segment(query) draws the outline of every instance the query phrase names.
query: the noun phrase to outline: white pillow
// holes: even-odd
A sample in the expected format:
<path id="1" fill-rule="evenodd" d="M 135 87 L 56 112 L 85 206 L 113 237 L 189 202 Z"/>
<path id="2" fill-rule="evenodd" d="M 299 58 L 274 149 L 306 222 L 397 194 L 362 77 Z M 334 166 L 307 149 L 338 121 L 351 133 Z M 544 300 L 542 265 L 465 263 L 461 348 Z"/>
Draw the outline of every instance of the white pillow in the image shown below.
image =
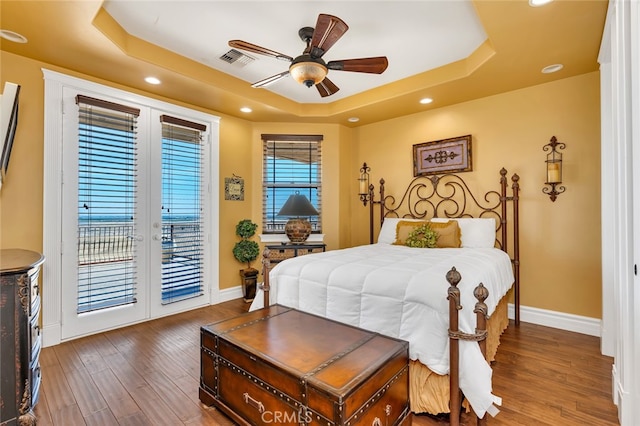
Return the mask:
<path id="1" fill-rule="evenodd" d="M 450 220 L 456 220 L 459 225 L 461 233 L 461 247 L 466 248 L 491 248 L 495 247 L 496 231 L 496 223 L 494 218 L 434 218 L 430 221 L 437 222 L 446 222 Z"/>
<path id="2" fill-rule="evenodd" d="M 378 238 L 377 242 L 383 244 L 393 244 L 396 239 L 396 231 L 397 225 L 399 221 L 426 221 L 424 219 L 399 218 L 389 217 L 384 219 Z"/>

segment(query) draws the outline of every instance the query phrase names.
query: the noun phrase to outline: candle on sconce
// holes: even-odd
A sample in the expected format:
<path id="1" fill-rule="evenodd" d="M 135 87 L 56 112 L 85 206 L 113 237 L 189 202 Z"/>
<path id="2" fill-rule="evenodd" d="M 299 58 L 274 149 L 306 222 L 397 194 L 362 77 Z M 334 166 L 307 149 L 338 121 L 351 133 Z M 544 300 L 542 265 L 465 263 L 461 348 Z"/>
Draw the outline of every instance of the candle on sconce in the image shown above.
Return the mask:
<path id="1" fill-rule="evenodd" d="M 559 183 L 561 182 L 560 171 L 560 167 L 559 163 L 554 162 L 551 162 L 547 163 L 547 182 L 550 183 Z"/>
<path id="2" fill-rule="evenodd" d="M 361 178 L 359 180 L 359 194 L 364 194 L 368 193 L 367 182 L 365 179 Z"/>

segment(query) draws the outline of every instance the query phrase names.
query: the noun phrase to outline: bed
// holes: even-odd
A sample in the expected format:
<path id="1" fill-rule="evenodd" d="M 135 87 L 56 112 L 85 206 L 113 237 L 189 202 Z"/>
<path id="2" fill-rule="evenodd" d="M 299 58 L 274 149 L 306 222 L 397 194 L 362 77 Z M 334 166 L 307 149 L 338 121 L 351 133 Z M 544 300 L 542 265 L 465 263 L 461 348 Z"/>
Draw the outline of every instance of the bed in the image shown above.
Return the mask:
<path id="1" fill-rule="evenodd" d="M 491 367 L 485 359 L 492 360 L 499 343 L 499 336 L 508 325 L 507 306 L 509 296 L 513 291 L 516 323 L 519 322 L 518 196 L 519 186 L 517 174 L 512 177 L 512 196 L 507 196 L 506 169 L 500 170 L 500 191 L 490 191 L 477 198 L 459 174 L 414 177 L 400 198 L 385 194 L 385 182 L 381 179 L 378 201 L 374 196 L 373 184 L 369 187 L 370 244 L 292 258 L 271 267 L 265 259 L 265 281 L 250 310 L 272 303 L 281 304 L 410 342 L 410 398 L 412 412 L 437 414 L 451 412 L 451 424 L 459 417 L 459 388 L 479 418 L 496 414 L 500 399 L 491 393 Z M 407 233 L 428 221 L 440 233 L 439 248 L 412 248 L 403 244 Z M 381 227 L 378 237 L 374 243 L 374 217 L 378 208 Z M 509 240 L 514 244 L 508 254 Z"/>

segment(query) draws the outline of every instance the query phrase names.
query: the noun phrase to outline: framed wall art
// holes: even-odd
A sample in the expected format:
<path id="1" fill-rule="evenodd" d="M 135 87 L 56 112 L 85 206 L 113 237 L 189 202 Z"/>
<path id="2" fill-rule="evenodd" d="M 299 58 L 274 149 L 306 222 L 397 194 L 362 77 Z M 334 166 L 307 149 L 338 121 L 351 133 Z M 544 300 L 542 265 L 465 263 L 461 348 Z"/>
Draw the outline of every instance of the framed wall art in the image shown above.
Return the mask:
<path id="1" fill-rule="evenodd" d="M 472 140 L 471 135 L 457 137 L 436 141 L 422 143 L 413 145 L 413 164 L 414 176 L 472 171 Z"/>
<path id="2" fill-rule="evenodd" d="M 225 200 L 244 201 L 244 179 L 238 176 L 234 175 L 230 178 L 225 178 Z"/>

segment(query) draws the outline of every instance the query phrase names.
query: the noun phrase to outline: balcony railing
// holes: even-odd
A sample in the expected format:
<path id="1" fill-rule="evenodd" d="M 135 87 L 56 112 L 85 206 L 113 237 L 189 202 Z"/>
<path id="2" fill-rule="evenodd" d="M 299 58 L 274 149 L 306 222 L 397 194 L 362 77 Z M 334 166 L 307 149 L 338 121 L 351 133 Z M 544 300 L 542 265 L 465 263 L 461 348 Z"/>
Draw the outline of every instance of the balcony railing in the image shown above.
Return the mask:
<path id="1" fill-rule="evenodd" d="M 119 222 L 105 222 L 98 225 L 93 224 L 89 225 L 81 224 L 78 228 L 78 259 L 79 265 L 113 262 L 129 261 L 133 260 L 133 249 L 136 238 L 133 225 Z M 173 223 L 163 224 L 162 231 L 163 253 L 163 261 L 172 258 L 194 259 L 200 254 L 200 243 L 204 240 L 199 222 L 175 222 Z"/>
<path id="2" fill-rule="evenodd" d="M 263 228 L 263 233 L 267 234 L 268 233 L 284 233 L 287 220 L 280 220 L 278 221 L 268 221 L 264 223 Z M 320 232 L 320 227 L 318 222 L 314 220 L 310 221 L 312 229 L 312 233 L 316 233 Z"/>

